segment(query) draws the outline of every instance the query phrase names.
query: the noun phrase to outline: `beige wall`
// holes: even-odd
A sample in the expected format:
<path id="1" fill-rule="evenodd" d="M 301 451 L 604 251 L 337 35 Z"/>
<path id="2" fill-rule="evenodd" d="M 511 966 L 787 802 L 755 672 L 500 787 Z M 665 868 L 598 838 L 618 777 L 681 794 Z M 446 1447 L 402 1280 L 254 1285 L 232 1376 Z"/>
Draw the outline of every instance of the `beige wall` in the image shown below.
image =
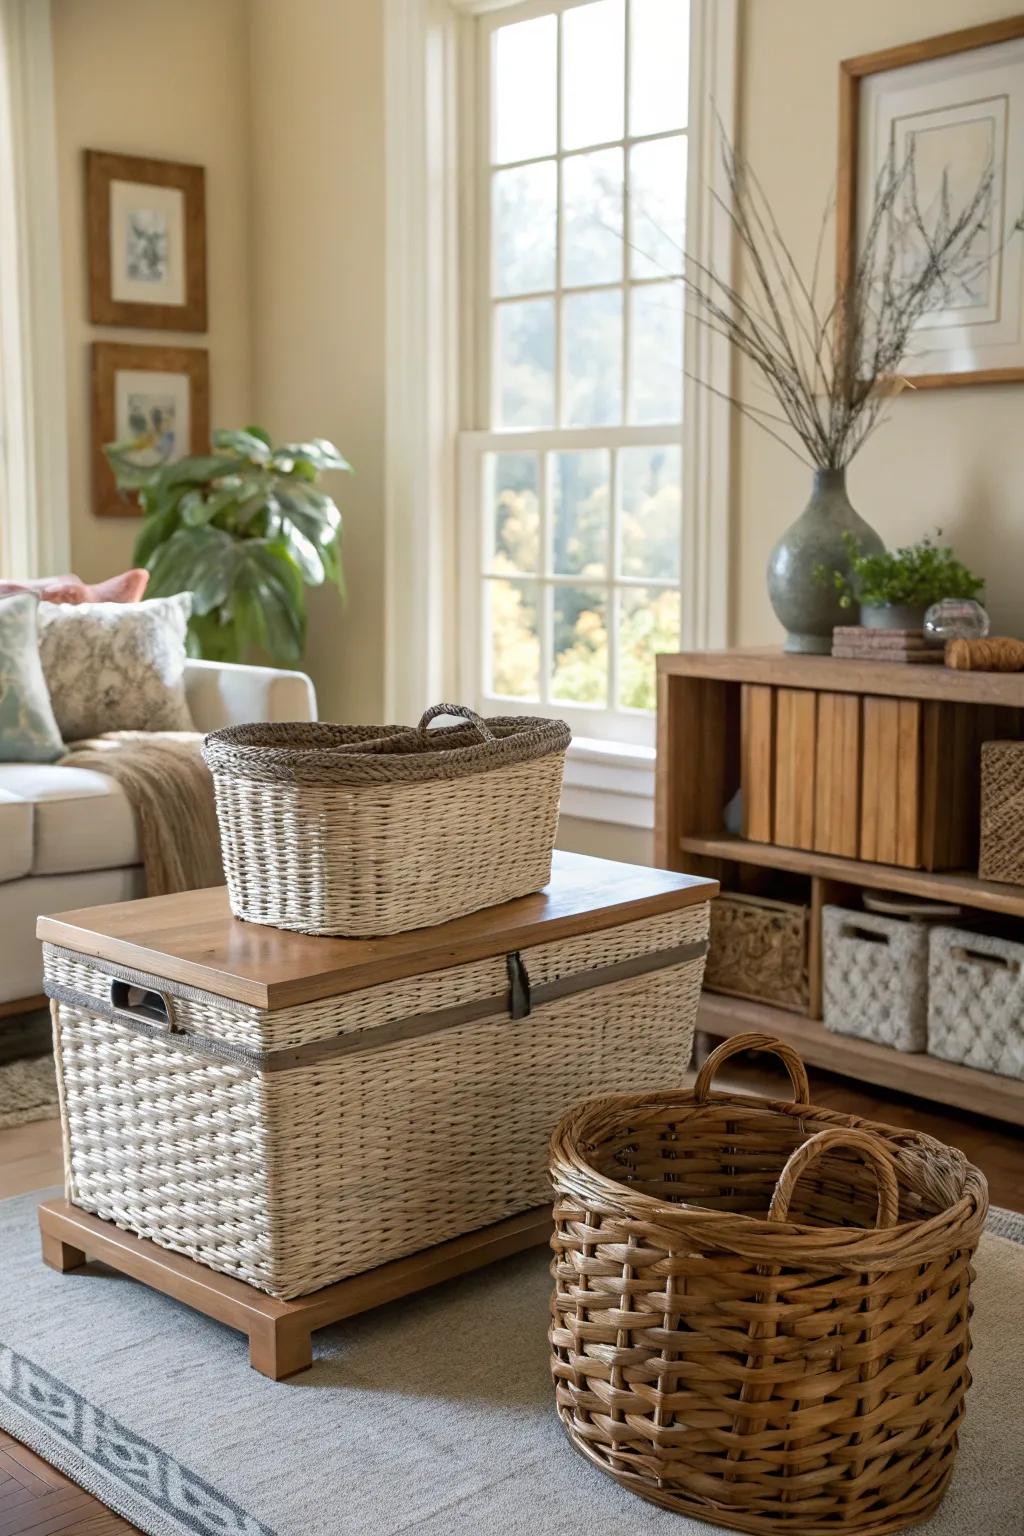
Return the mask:
<path id="1" fill-rule="evenodd" d="M 252 217 L 255 415 L 275 436 L 329 436 L 356 468 L 354 477 L 338 476 L 332 488 L 344 512 L 344 563 L 350 595 L 344 609 L 335 592 L 313 594 L 308 665 L 318 687 L 322 717 L 355 721 L 379 720 L 383 704 L 383 620 L 384 572 L 383 451 L 385 427 L 383 5 L 377 0 L 250 0 L 253 188 Z"/>
<path id="2" fill-rule="evenodd" d="M 964 559 L 988 579 L 987 597 L 997 629 L 1024 635 L 1024 454 L 1021 443 L 1024 385 L 1004 385 L 922 391 L 894 401 L 889 419 L 853 464 L 849 477 L 851 500 L 889 545 L 912 541 L 940 526 Z M 837 64 L 842 58 L 976 24 L 1019 11 L 1017 0 L 855 0 L 744 0 L 740 140 L 800 258 L 809 268 L 822 207 L 836 177 Z M 777 642 L 780 632 L 766 599 L 764 572 L 771 546 L 808 499 L 810 473 L 753 425 L 738 424 L 733 531 L 734 569 L 734 637 L 740 644 Z"/>
<path id="3" fill-rule="evenodd" d="M 87 580 L 127 567 L 138 523 L 133 519 L 96 518 L 91 511 L 89 349 L 94 338 L 133 344 L 157 343 L 209 347 L 213 424 L 243 425 L 251 414 L 250 311 L 248 204 L 248 86 L 245 41 L 247 0 L 53 0 L 54 59 L 68 379 L 72 557 L 75 570 Z M 88 324 L 82 151 L 88 147 L 204 164 L 207 178 L 208 287 L 210 326 L 208 335 L 94 327 Z"/>

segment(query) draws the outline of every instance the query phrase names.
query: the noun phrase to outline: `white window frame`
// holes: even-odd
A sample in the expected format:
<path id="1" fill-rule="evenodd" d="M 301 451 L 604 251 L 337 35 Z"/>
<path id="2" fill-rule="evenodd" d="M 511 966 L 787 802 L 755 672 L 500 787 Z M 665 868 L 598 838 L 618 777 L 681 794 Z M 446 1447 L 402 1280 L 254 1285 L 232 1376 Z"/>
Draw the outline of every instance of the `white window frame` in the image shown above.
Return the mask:
<path id="1" fill-rule="evenodd" d="M 477 644 L 479 557 L 468 553 L 461 535 L 466 513 L 457 507 L 459 440 L 478 427 L 479 358 L 468 339 L 475 336 L 480 262 L 467 185 L 476 186 L 478 145 L 464 125 L 476 121 L 476 17 L 502 9 L 510 0 L 386 0 L 387 160 L 387 371 L 385 675 L 388 713 L 406 721 L 441 696 L 471 698 L 475 658 L 467 657 L 467 635 Z M 723 392 L 731 387 L 732 357 L 724 340 L 690 324 L 684 342 L 682 613 L 682 649 L 728 645 L 731 415 L 726 402 L 692 382 L 696 376 Z M 692 0 L 687 248 L 697 260 L 731 276 L 735 249 L 726 214 L 716 200 L 724 196 L 716 118 L 735 139 L 738 47 L 738 0 Z M 645 828 L 653 823 L 653 746 L 577 736 L 570 750 L 564 811 Z M 616 428 L 639 442 L 666 441 L 665 428 Z M 519 434 L 523 447 L 544 434 Z"/>
<path id="2" fill-rule="evenodd" d="M 66 374 L 63 325 L 61 259 L 50 0 L 0 0 L 0 365 L 0 576 L 19 578 L 64 574 L 70 570 L 70 534 Z"/>

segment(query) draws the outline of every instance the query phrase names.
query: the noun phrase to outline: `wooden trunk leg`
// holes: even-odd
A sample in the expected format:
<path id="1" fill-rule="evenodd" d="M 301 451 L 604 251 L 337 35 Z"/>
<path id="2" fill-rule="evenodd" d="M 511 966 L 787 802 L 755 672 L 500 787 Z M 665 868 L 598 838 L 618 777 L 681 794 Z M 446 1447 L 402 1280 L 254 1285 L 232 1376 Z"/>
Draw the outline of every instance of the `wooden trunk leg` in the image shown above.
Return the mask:
<path id="1" fill-rule="evenodd" d="M 82 1267 L 87 1261 L 85 1252 L 53 1235 L 44 1231 L 41 1234 L 42 1257 L 45 1264 L 60 1272 L 69 1272 Z"/>
<path id="2" fill-rule="evenodd" d="M 310 1329 L 289 1321 L 266 1319 L 254 1324 L 249 1333 L 249 1357 L 252 1368 L 274 1380 L 280 1380 L 312 1366 L 312 1342 Z"/>

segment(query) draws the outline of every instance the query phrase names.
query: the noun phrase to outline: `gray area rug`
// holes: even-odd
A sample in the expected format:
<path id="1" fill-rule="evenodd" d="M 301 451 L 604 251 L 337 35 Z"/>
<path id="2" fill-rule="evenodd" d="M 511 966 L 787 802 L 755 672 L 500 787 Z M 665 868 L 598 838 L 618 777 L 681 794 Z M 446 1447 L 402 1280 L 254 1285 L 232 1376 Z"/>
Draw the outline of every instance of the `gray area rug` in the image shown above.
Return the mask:
<path id="1" fill-rule="evenodd" d="M 58 1112 L 58 1099 L 53 1054 L 49 1054 L 0 1064 L 0 1128 L 14 1127 L 38 1120 L 53 1118 Z"/>
<path id="2" fill-rule="evenodd" d="M 478 1536 L 482 1531 L 537 1536 L 600 1531 L 602 1536 L 708 1536 L 715 1528 L 656 1509 L 615 1486 L 570 1449 L 553 1414 L 545 1338 L 549 1285 L 545 1251 L 535 1251 L 315 1335 L 315 1367 L 287 1382 L 273 1383 L 249 1370 L 244 1341 L 231 1331 L 98 1266 L 63 1277 L 43 1267 L 38 1257 L 34 1194 L 0 1203 L 0 1424 L 151 1536 L 400 1536 Z M 939 1514 L 919 1530 L 922 1536 L 1022 1536 L 1024 1472 L 1021 1397 L 1024 1374 L 1024 1217 L 996 1211 L 977 1257 L 974 1378 L 954 1481 Z"/>

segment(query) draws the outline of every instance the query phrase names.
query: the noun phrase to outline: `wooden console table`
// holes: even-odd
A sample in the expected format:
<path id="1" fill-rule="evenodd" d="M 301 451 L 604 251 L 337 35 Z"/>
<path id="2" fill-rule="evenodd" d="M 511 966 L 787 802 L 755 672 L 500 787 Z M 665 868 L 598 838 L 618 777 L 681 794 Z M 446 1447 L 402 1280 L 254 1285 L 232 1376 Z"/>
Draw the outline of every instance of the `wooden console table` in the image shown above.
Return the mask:
<path id="1" fill-rule="evenodd" d="M 821 911 L 826 902 L 853 903 L 861 888 L 873 888 L 961 904 L 969 912 L 999 913 L 1024 930 L 1024 887 L 982 880 L 974 867 L 944 868 L 942 854 L 970 853 L 971 815 L 977 820 L 976 783 L 965 782 L 980 739 L 1024 735 L 1024 674 L 971 674 L 938 667 L 790 656 L 771 648 L 659 655 L 655 857 L 659 866 L 719 878 L 724 890 L 737 885 L 751 868 L 807 878 L 810 916 L 810 1016 L 721 994 L 704 993 L 697 1027 L 721 1037 L 753 1029 L 776 1035 L 795 1045 L 806 1061 L 857 1079 L 1024 1125 L 1024 1082 L 826 1031 L 821 1021 Z M 832 755 L 822 771 L 822 747 L 814 734 L 824 698 L 829 701 L 829 730 L 843 745 L 841 718 L 851 719 L 858 776 L 843 773 Z M 744 836 L 724 831 L 723 810 L 743 780 L 757 788 L 744 807 Z M 757 714 L 763 704 L 772 711 L 775 752 L 769 760 Z M 936 815 L 951 798 L 961 816 L 938 825 Z M 862 855 L 890 849 L 891 863 Z M 785 764 L 785 782 L 775 781 L 774 762 Z M 815 770 L 828 776 L 815 790 Z M 870 805 L 858 786 L 869 784 Z"/>

